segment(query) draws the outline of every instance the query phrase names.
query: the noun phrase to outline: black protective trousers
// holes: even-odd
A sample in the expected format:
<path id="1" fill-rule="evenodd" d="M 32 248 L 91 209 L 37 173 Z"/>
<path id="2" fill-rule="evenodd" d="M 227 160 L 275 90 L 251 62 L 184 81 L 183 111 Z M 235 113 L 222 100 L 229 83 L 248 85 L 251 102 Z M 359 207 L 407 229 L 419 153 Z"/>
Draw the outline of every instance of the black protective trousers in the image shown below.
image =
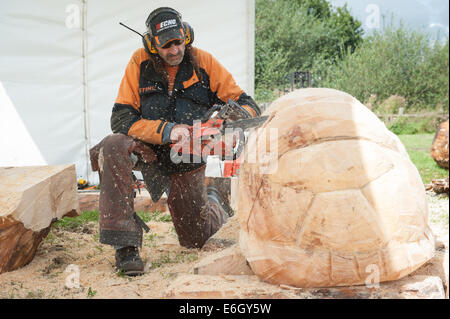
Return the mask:
<path id="1" fill-rule="evenodd" d="M 132 171 L 139 169 L 144 173 L 146 164 L 158 160 L 152 149 L 145 143 L 123 134 L 110 134 L 90 150 L 91 164 L 93 171 L 98 171 L 100 180 L 99 216 L 100 234 L 100 242 L 118 247 L 131 246 L 142 247 L 142 227 L 134 209 L 134 183 Z M 214 201 L 208 200 L 205 181 L 205 165 L 195 170 L 184 173 L 170 175 L 170 190 L 168 198 L 168 206 L 180 245 L 189 248 L 201 248 L 205 243 L 227 220 L 228 216 L 224 209 Z M 132 154 L 136 155 L 140 164 L 136 166 L 132 159 Z M 144 176 L 144 180 L 150 180 Z"/>

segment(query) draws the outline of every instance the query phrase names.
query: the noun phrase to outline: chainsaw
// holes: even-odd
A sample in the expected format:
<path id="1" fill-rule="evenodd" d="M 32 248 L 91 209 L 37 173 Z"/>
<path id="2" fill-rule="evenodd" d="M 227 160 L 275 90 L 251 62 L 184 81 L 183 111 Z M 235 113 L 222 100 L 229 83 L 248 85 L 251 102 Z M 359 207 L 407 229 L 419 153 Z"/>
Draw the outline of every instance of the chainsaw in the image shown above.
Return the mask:
<path id="1" fill-rule="evenodd" d="M 240 156 L 244 148 L 246 139 L 244 131 L 251 128 L 255 128 L 261 126 L 268 118 L 268 116 L 264 116 L 252 118 L 250 114 L 237 103 L 230 99 L 225 105 L 214 105 L 206 112 L 199 123 L 195 123 L 192 127 L 192 140 L 190 145 L 187 149 L 183 148 L 181 153 L 185 154 L 187 152 L 192 155 L 202 157 L 213 155 L 218 155 L 221 160 L 226 164 L 234 166 L 230 171 L 229 167 L 225 169 L 225 175 L 232 175 L 236 174 L 236 166 L 239 166 L 240 160 Z M 172 149 L 178 144 L 171 144 Z M 245 118 L 243 119 L 233 120 L 237 118 Z"/>

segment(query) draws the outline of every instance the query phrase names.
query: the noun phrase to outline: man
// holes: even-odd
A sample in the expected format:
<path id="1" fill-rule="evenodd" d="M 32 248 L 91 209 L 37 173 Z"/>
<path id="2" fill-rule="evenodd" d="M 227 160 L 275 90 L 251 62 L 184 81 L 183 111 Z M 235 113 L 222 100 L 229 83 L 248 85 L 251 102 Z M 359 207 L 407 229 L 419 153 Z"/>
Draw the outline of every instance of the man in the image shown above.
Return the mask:
<path id="1" fill-rule="evenodd" d="M 189 25 L 181 20 L 180 14 L 173 9 L 165 7 L 157 9 L 150 14 L 146 22 L 148 32 L 143 37 L 144 48 L 136 50 L 126 68 L 112 112 L 111 121 L 112 133 L 90 150 L 92 169 L 99 172 L 101 190 L 99 204 L 100 242 L 116 247 L 116 267 L 129 275 L 142 274 L 144 266 L 137 249 L 142 246 L 142 228 L 147 227 L 134 212 L 133 170 L 140 170 L 154 202 L 158 201 L 165 191 L 168 195 L 168 205 L 180 245 L 190 248 L 201 248 L 209 237 L 216 232 L 232 213 L 215 188 L 207 188 L 205 184 L 205 162 L 175 163 L 170 156 L 170 144 L 189 141 L 192 137 L 192 126 L 195 120 L 199 120 L 212 105 L 219 104 L 224 105 L 230 98 L 238 103 L 252 116 L 260 116 L 260 110 L 252 98 L 237 86 L 231 74 L 210 54 L 192 46 L 193 32 Z"/>

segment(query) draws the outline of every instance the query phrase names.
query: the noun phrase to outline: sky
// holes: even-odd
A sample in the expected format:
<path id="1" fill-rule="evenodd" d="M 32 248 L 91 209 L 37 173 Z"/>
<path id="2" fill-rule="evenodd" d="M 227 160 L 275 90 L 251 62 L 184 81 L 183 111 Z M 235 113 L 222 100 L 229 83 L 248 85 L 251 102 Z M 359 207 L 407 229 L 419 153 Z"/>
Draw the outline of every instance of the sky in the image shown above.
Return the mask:
<path id="1" fill-rule="evenodd" d="M 424 30 L 435 35 L 439 34 L 441 38 L 449 36 L 449 0 L 328 0 L 335 7 L 342 6 L 346 3 L 348 8 L 353 16 L 357 17 L 362 23 L 366 34 L 369 34 L 371 30 L 376 29 L 381 27 L 383 22 L 383 15 L 388 19 L 394 14 L 394 21 L 398 22 L 401 20 L 408 26 L 412 28 Z"/>

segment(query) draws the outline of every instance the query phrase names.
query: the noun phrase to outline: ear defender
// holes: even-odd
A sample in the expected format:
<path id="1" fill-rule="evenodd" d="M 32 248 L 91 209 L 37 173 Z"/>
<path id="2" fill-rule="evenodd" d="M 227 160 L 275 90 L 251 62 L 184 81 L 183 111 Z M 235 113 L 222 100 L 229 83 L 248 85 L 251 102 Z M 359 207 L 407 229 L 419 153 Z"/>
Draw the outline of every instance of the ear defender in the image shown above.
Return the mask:
<path id="1" fill-rule="evenodd" d="M 153 43 L 153 37 L 150 25 L 152 19 L 162 12 L 170 12 L 176 14 L 181 22 L 182 20 L 181 14 L 175 10 L 171 8 L 166 7 L 162 7 L 153 11 L 148 17 L 146 21 L 147 31 L 142 37 L 143 41 L 143 46 L 147 53 L 152 54 L 157 54 L 158 52 L 156 48 Z M 193 43 L 194 39 L 194 32 L 192 27 L 186 22 L 182 22 L 182 30 L 184 34 L 185 38 L 185 45 L 189 45 Z"/>
<path id="2" fill-rule="evenodd" d="M 186 22 L 182 22 L 183 28 L 185 35 L 185 45 L 188 45 L 193 43 L 194 39 L 194 32 L 192 27 Z"/>
<path id="3" fill-rule="evenodd" d="M 144 34 L 142 38 L 143 42 L 143 44 L 144 48 L 147 53 L 152 54 L 157 54 L 157 51 L 152 42 L 150 34 L 147 32 L 145 33 Z"/>

